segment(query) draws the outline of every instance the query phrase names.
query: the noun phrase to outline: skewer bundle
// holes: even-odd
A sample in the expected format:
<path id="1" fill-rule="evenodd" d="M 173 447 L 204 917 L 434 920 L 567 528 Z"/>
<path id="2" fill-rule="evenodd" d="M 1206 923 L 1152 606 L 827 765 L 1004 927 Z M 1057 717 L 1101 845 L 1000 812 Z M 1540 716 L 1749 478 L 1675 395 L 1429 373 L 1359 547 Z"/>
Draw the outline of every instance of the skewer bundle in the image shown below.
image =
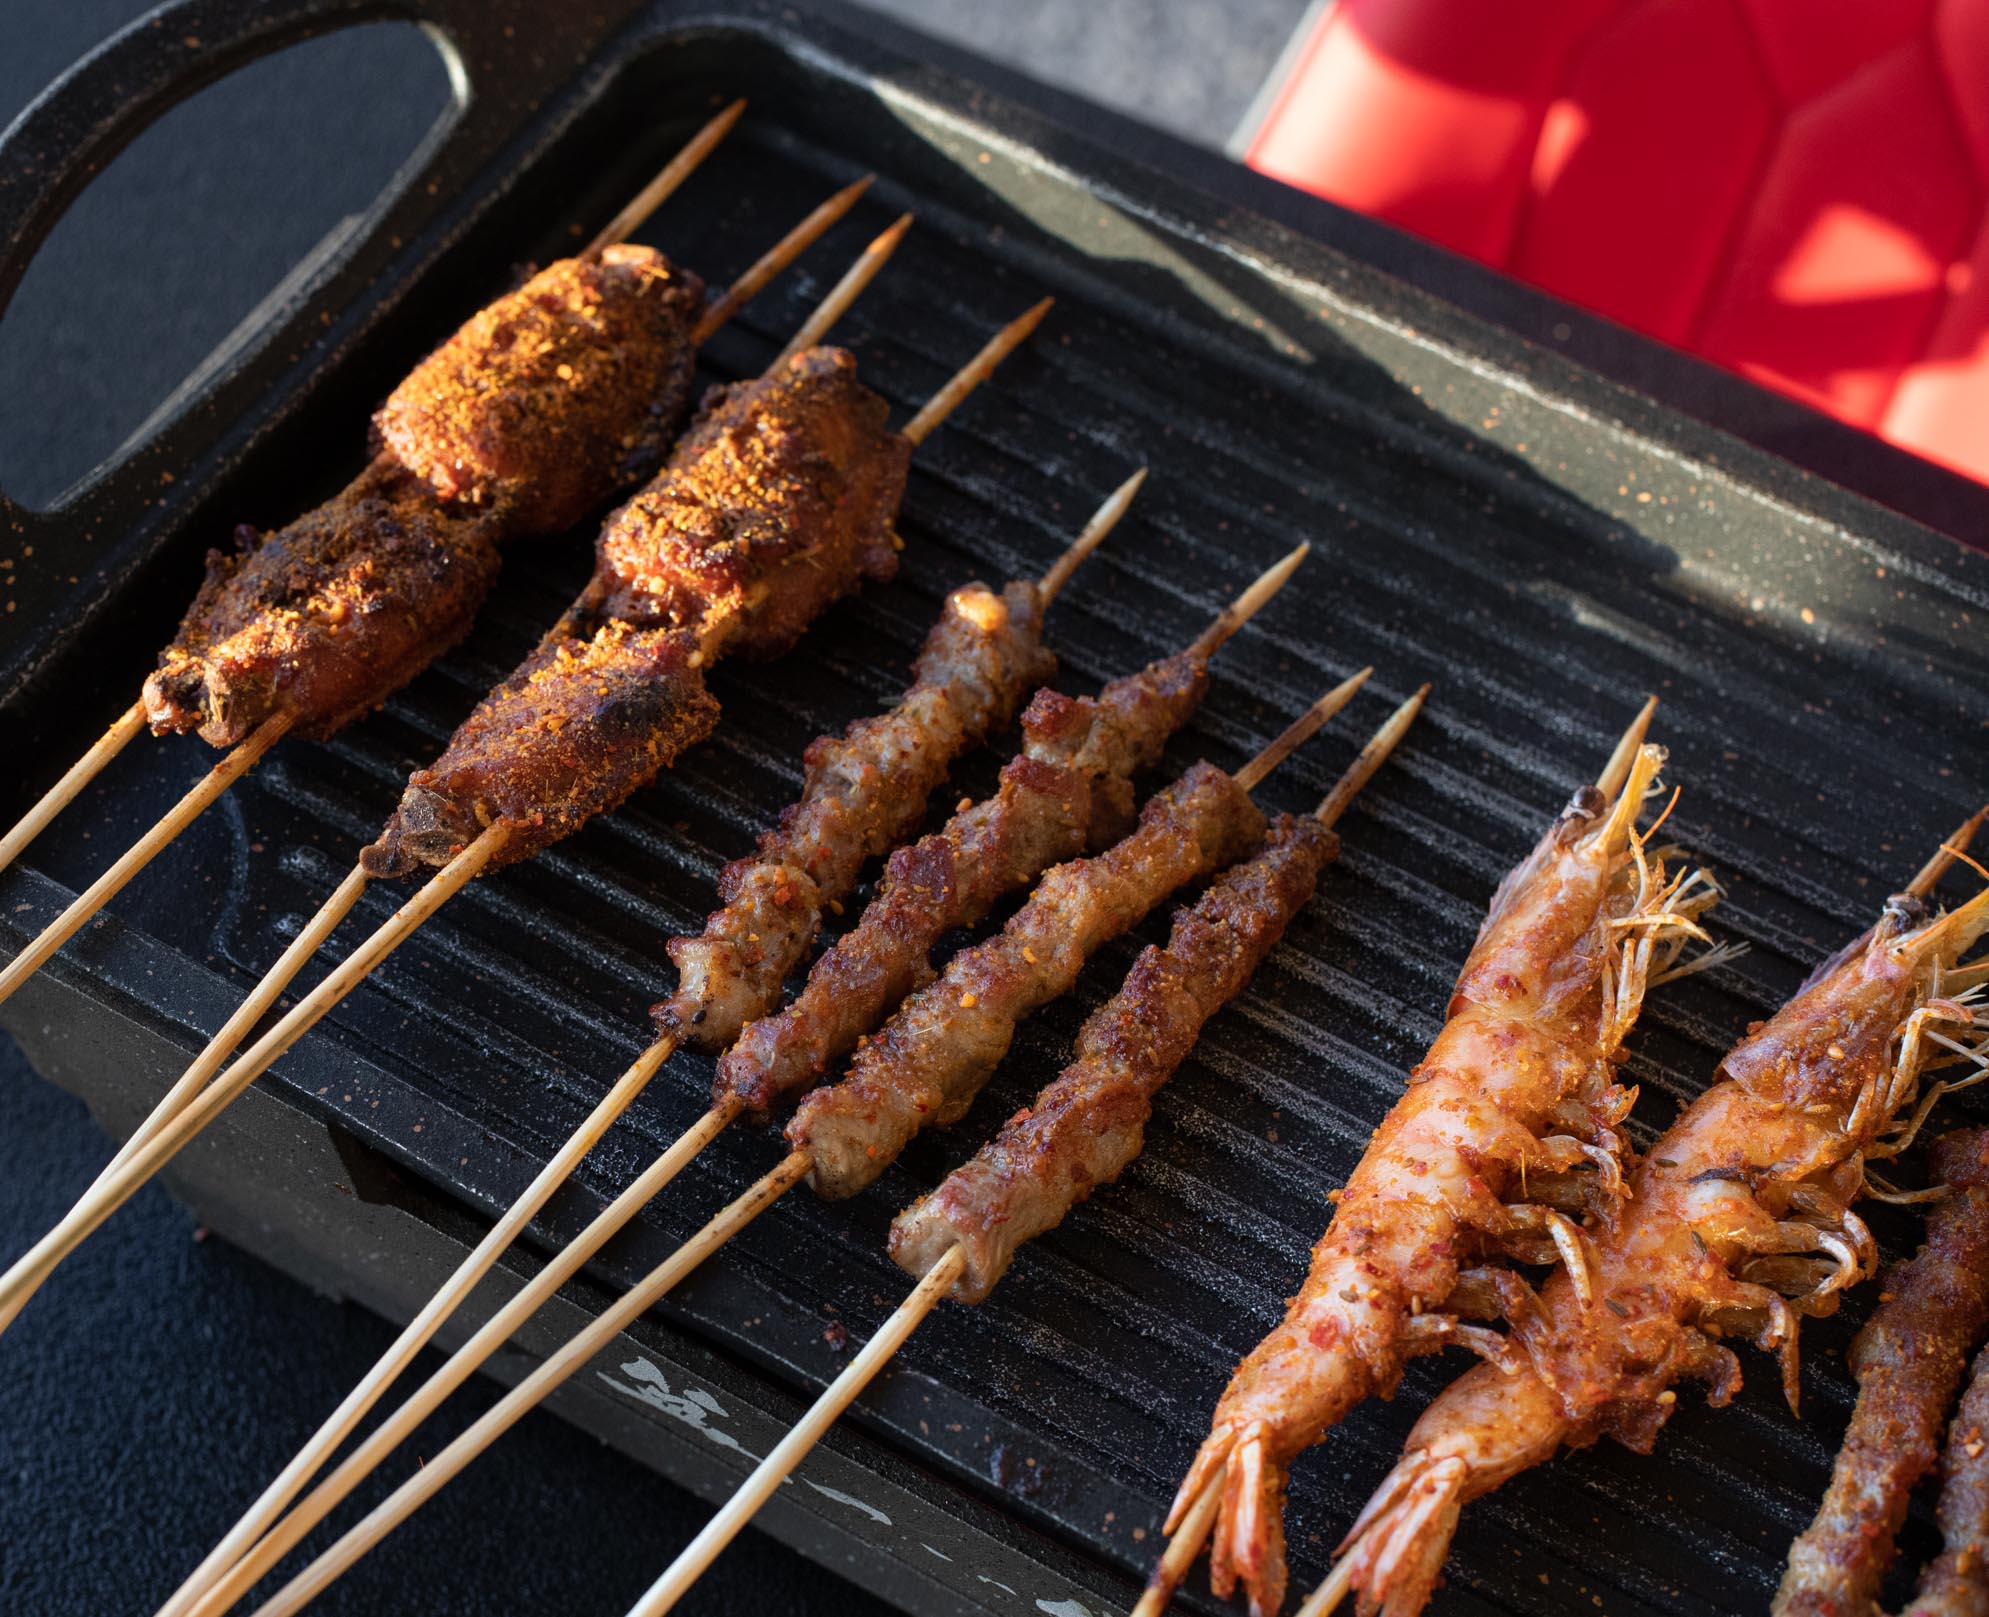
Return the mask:
<path id="1" fill-rule="evenodd" d="M 1201 764 L 1156 798 L 1138 828 L 1098 858 L 1059 867 L 1018 914 L 1002 938 L 1034 937 L 1043 916 L 1067 909 L 1074 889 L 1087 889 L 1099 912 L 1112 911 L 1122 932 L 1199 869 L 1226 866 L 1250 851 L 1266 826 L 1246 793 L 1355 694 L 1363 675 L 1328 694 L 1233 778 Z M 396 1527 L 512 1425 L 749 1222 L 808 1176 L 808 1152 L 797 1148 L 560 1350 L 440 1454 L 429 1457 L 416 1475 L 259 1610 L 271 1614 L 299 1610 Z M 193 1611 L 219 1611 L 249 1586 L 447 1392 L 424 1389 L 310 1497 Z M 1079 958 L 1065 954 L 1042 962 L 1035 991 L 1009 1003 L 1010 1026 L 1035 1003 L 1066 989 Z M 945 1068 L 955 1084 L 984 1082 L 995 1062 L 983 1060 L 971 1080 L 955 1070 L 955 1052 L 943 1030 L 918 1040 L 924 1062 L 935 1072 Z M 625 1221 L 660 1188 L 659 1163 L 620 1196 L 594 1227 Z M 1349 775 L 1364 780 L 1405 730 L 1420 702 L 1418 697 L 1395 716 Z M 457 1356 L 481 1362 L 518 1323 L 519 1307 L 509 1306 Z M 528 1289 L 540 1302 L 578 1266 L 572 1247 Z M 474 1365 L 454 1372 L 454 1360 L 432 1383 L 458 1384 Z M 1161 834 L 1171 820 L 1186 822 L 1186 833 Z M 1117 932 L 1092 933 L 1092 946 Z M 890 1161 L 880 1150 L 877 1172 Z M 592 1230 L 579 1241 L 597 1245 Z"/>

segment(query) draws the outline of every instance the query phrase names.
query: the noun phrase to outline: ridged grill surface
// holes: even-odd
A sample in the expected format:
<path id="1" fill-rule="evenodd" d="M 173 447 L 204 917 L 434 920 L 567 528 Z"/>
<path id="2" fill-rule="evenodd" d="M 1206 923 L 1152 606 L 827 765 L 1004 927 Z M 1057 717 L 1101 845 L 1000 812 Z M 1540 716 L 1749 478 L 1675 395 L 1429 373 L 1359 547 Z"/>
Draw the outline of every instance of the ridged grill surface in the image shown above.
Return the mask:
<path id="1" fill-rule="evenodd" d="M 760 93 L 750 121 L 644 234 L 718 279 L 836 184 L 873 165 L 885 176 L 854 218 L 709 348 L 707 380 L 750 374 L 869 235 L 908 205 L 921 223 L 840 333 L 902 420 L 999 323 L 1048 290 L 1060 304 L 1035 341 L 916 454 L 900 580 L 841 607 L 782 663 L 721 670 L 722 729 L 655 789 L 535 862 L 473 886 L 331 1019 L 329 1033 L 387 1073 L 312 1102 L 434 1183 L 488 1206 L 509 1198 L 647 1038 L 643 1008 L 669 985 L 661 943 L 711 907 L 713 876 L 795 795 L 804 743 L 893 697 L 946 589 L 1044 567 L 1102 496 L 1139 463 L 1155 473 L 1135 510 L 1050 614 L 1067 689 L 1083 689 L 1185 643 L 1248 579 L 1302 536 L 1316 551 L 1287 593 L 1220 656 L 1211 697 L 1152 785 L 1200 756 L 1238 764 L 1320 691 L 1367 661 L 1379 671 L 1352 709 L 1262 789 L 1267 805 L 1310 805 L 1394 701 L 1432 680 L 1427 716 L 1344 824 L 1346 852 L 1308 913 L 1163 1094 L 1140 1162 L 1019 1262 L 983 1308 L 941 1310 L 863 1416 L 920 1462 L 1090 1552 L 1143 1572 L 1161 1511 L 1235 1359 L 1277 1318 L 1341 1183 L 1424 1047 L 1492 889 L 1652 690 L 1681 799 L 1670 830 L 1729 886 L 1713 929 L 1751 947 L 1739 962 L 1655 995 L 1631 1048 L 1644 1139 L 1705 1083 L 1721 1051 L 1855 929 L 1984 793 L 1989 565 L 1846 501 L 1854 522 L 1810 514 L 1807 484 L 1772 498 L 1750 479 L 1618 428 L 1549 361 L 1520 374 L 1469 347 L 1470 327 L 1409 297 L 1370 311 L 1375 282 L 1261 232 L 1247 254 L 1085 189 L 1071 172 L 799 65 L 778 70 L 820 98 Z M 1721 1613 L 1763 1608 L 1789 1537 L 1808 1518 L 1851 1395 L 1840 1354 L 1871 1287 L 1838 1319 L 1805 1328 L 1805 1419 L 1781 1408 L 1772 1365 L 1746 1352 L 1748 1391 L 1725 1413 L 1685 1408 L 1647 1461 L 1604 1446 L 1527 1477 L 1470 1512 L 1441 1611 Z M 517 551 L 469 643 L 332 745 L 288 744 L 119 903 L 119 915 L 249 981 L 377 829 L 406 775 L 528 647 L 585 576 L 582 538 Z M 1077 1028 L 1166 915 L 1096 959 L 1077 995 L 1037 1017 L 964 1125 L 923 1138 L 871 1193 L 844 1205 L 791 1195 L 673 1300 L 669 1318 L 790 1385 L 819 1385 L 841 1362 L 823 1332 L 865 1337 L 908 1285 L 882 1254 L 887 1221 L 1062 1066 Z M 690 120 L 658 128 L 638 75 L 566 137 L 274 447 L 224 515 L 277 520 L 300 498 L 298 445 L 319 485 L 360 465 L 360 405 L 502 279 L 502 261 L 557 251 L 565 216 L 600 217 Z M 1297 1576 L 1309 1582 L 1431 1392 L 1466 1364 L 1455 1355 L 1417 1365 L 1394 1404 L 1369 1408 L 1299 1467 L 1291 1517 Z M 135 750 L 39 854 L 70 882 L 205 762 L 191 740 Z M 604 1271 L 625 1282 L 778 1156 L 777 1141 L 737 1128 L 671 1190 Z M 611 1194 L 702 1109 L 711 1063 L 681 1053 L 583 1172 L 588 1197 Z M 934 811 L 990 784 L 998 755 L 965 764 Z M 190 593 L 204 534 L 187 534 L 175 576 Z M 1890 1251 L 1913 1240 L 1912 1221 L 1877 1214 Z M 134 611 L 162 640 L 177 599 Z M 588 1212 L 585 1196 L 557 1205 L 563 1230 Z M 129 651 L 115 676 L 135 687 L 145 659 Z"/>

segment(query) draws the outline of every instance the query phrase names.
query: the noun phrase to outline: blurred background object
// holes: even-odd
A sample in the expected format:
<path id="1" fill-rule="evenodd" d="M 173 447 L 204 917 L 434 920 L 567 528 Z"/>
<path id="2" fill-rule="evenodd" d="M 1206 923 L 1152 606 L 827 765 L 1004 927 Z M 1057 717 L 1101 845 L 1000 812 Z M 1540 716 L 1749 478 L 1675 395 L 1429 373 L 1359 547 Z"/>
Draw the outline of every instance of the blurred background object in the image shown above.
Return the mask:
<path id="1" fill-rule="evenodd" d="M 1989 396 L 1989 101 L 1989 0 L 1531 0 L 1490 7 L 1477 0 L 1337 0 L 1312 16 L 1243 151 L 1254 168 L 1424 236 L 1785 393 L 1971 476 L 1989 481 L 1989 439 L 1980 425 Z"/>

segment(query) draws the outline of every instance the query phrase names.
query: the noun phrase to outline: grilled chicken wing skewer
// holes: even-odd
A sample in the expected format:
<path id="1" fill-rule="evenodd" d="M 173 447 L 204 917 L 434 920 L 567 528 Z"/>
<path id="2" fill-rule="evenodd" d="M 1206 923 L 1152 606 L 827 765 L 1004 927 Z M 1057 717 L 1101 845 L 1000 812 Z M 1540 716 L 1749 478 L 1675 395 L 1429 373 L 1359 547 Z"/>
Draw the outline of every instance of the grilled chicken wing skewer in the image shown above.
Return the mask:
<path id="1" fill-rule="evenodd" d="M 1089 908 L 1105 936 L 1117 935 L 1196 871 L 1230 863 L 1263 831 L 1262 819 L 1246 791 L 1345 703 L 1359 684 L 1358 678 L 1329 693 L 1233 779 L 1200 765 L 1150 805 L 1139 830 L 1101 858 L 1064 867 L 1065 881 L 1048 878 L 1038 896 L 1017 917 L 1030 932 L 1054 903 L 1070 909 Z M 806 1174 L 810 1158 L 799 1149 L 739 1197 L 599 1319 L 572 1339 L 500 1405 L 288 1585 L 262 1612 L 295 1611 L 333 1581 L 618 1332 Z M 658 1163 L 597 1220 L 625 1219 L 654 1193 Z M 1068 954 L 1047 960 L 1037 983 L 1075 969 Z M 930 1048 L 933 1062 L 946 1064 L 950 1045 L 942 1032 Z M 1171 856 L 1153 845 L 1164 836 L 1180 844 Z M 1170 832 L 1155 832 L 1172 820 L 1183 823 Z"/>
<path id="2" fill-rule="evenodd" d="M 695 1023 L 688 1007 L 769 1005 L 780 984 L 760 952 L 736 947 L 761 925 L 767 954 L 797 958 L 821 903 L 853 885 L 858 865 L 849 850 L 879 822 L 922 803 L 930 760 L 917 756 L 927 745 L 910 698 L 898 711 L 855 724 L 843 737 L 811 746 L 807 792 L 763 843 L 758 859 L 729 867 L 730 902 L 713 915 L 702 938 L 674 941 L 698 946 L 700 971 L 672 1002 L 681 1023 Z M 332 1509 L 678 1173 L 742 1108 L 722 1083 L 714 1109 L 662 1155 L 300 1504 L 195 1607 L 169 1606 L 162 1617 L 190 1609 L 204 1615 L 225 1609 Z M 1099 697 L 1072 700 L 1040 693 L 1029 714 L 1046 722 L 1052 737 L 1099 769 L 1133 769 L 1185 720 L 1206 684 L 1205 660 L 1282 586 L 1306 551 L 1303 545 L 1261 576 L 1185 652 L 1110 686 Z M 950 666 L 961 621 L 996 599 L 980 586 L 956 593 L 920 661 L 936 677 L 940 665 Z M 1035 590 L 1043 605 L 1130 495 L 1137 477 L 1120 490 Z M 678 1033 L 670 1026 L 602 1105 L 619 1109 L 676 1045 Z M 1078 808 L 1116 794 L 1103 785 L 1094 793 L 1076 782 L 1055 816 L 1086 840 Z M 894 933 L 906 958 L 922 962 L 931 939 L 905 928 Z M 1049 812 L 1043 799 L 996 797 L 1009 816 Z M 381 1362 L 380 1391 L 405 1360 L 396 1352 Z M 929 744 L 940 745 L 956 728 L 948 717 Z M 321 1436 L 335 1443 L 346 1422 L 330 1421 Z M 889 883 L 862 923 L 891 901 Z M 921 697 L 934 683 L 922 674 L 909 697 Z M 1097 745 L 1072 749 L 1073 738 L 1096 733 Z M 964 818 L 958 815 L 936 839 L 943 845 Z M 1017 620 L 988 619 L 1006 635 Z M 1014 672 L 1021 661 L 1004 657 L 998 666 Z M 764 919 L 775 902 L 780 919 Z M 1011 583 L 1004 597 L 1027 587 Z"/>
<path id="3" fill-rule="evenodd" d="M 776 650 L 865 572 L 886 568 L 909 439 L 883 428 L 883 403 L 856 385 L 847 355 L 810 349 L 781 364 L 755 388 L 717 389 L 709 413 L 737 429 L 716 437 L 696 427 L 644 497 L 643 516 L 611 518 L 593 583 L 558 629 L 460 730 L 445 755 L 449 773 L 417 773 L 381 847 L 411 864 L 443 854 L 439 835 L 456 815 L 483 825 L 419 894 L 137 1153 L 84 1197 L 76 1210 L 0 1281 L 0 1309 L 13 1309 L 53 1266 L 458 888 L 512 846 L 536 849 L 579 827 L 585 811 L 604 812 L 710 728 L 717 708 L 704 688 L 703 670 L 714 656 L 742 644 Z M 643 627 L 613 539 L 644 533 L 656 543 L 654 627 Z M 977 381 L 1041 319 L 1048 301 L 997 334 L 960 376 Z M 692 622 L 687 584 L 703 566 L 711 572 L 712 607 Z M 795 434 L 812 426 L 822 434 L 823 461 L 794 464 Z M 806 407 L 813 388 L 846 401 L 852 418 L 839 423 Z M 666 529 L 650 516 L 671 508 L 671 489 L 684 489 L 682 531 Z M 782 534 L 782 522 L 824 517 L 806 545 Z M 729 488 L 738 502 L 736 537 L 713 519 Z M 823 481 L 844 484 L 848 498 L 824 506 Z M 580 611 L 592 613 L 585 639 L 570 632 Z M 534 787 L 557 795 L 541 806 L 525 795 Z M 847 276 L 824 310 L 854 291 Z M 865 458 L 874 455 L 886 468 L 881 482 Z M 619 617 L 596 604 L 605 594 Z M 411 801 L 430 819 L 413 818 Z"/>
<path id="4" fill-rule="evenodd" d="M 746 273 L 727 296 L 708 306 L 700 279 L 651 248 L 616 242 L 550 266 L 476 315 L 414 370 L 373 417 L 375 458 L 350 486 L 316 509 L 268 535 L 241 527 L 233 552 L 210 551 L 205 581 L 134 708 L 88 756 L 95 771 L 147 721 L 156 734 L 193 731 L 228 755 L 0 972 L 0 1001 L 12 993 L 274 743 L 291 731 L 321 740 L 370 711 L 465 635 L 498 573 L 500 543 L 561 532 L 657 466 L 690 402 L 694 352 L 748 297 L 849 211 L 868 183 L 860 180 L 817 209 Z M 666 172 L 680 180 L 737 116 L 734 108 Z M 8 858 L 61 806 L 46 799 L 7 840 Z M 73 797 L 89 777 L 73 769 L 53 796 Z"/>
<path id="5" fill-rule="evenodd" d="M 1928 918 L 1926 896 L 1952 856 L 1945 847 L 1867 933 L 1822 967 L 1803 992 L 1723 1058 L 1718 1081 L 1681 1116 L 1640 1163 L 1612 1227 L 1599 1231 L 1585 1286 L 1558 1272 L 1538 1294 L 1508 1298 L 1513 1327 L 1505 1362 L 1468 1372 L 1429 1407 L 1409 1437 L 1404 1457 L 1355 1523 L 1342 1561 L 1306 1612 L 1327 1611 L 1348 1587 L 1359 1591 L 1363 1609 L 1404 1617 L 1421 1609 L 1438 1575 L 1463 1504 L 1560 1450 L 1609 1433 L 1633 1448 L 1648 1449 L 1676 1404 L 1675 1381 L 1705 1379 L 1715 1405 L 1727 1402 L 1740 1383 L 1740 1362 L 1719 1338 L 1740 1333 L 1780 1355 L 1785 1397 L 1796 1404 L 1798 1316 L 1834 1311 L 1838 1293 L 1877 1266 L 1874 1243 L 1850 1206 L 1864 1190 L 1867 1162 L 1901 1151 L 1947 1084 L 1921 1085 L 1927 1068 L 1953 1059 L 1989 1070 L 1989 1052 L 1953 1036 L 1973 1026 L 1984 971 L 1966 969 L 1954 980 L 1956 961 L 1989 927 L 1989 891 L 1941 917 Z"/>
<path id="6" fill-rule="evenodd" d="M 1283 1322 L 1238 1367 L 1167 1519 L 1168 1533 L 1214 1528 L 1210 1581 L 1222 1597 L 1243 1581 L 1257 1617 L 1276 1612 L 1284 1594 L 1283 1497 L 1289 1465 L 1366 1397 L 1391 1395 L 1409 1357 L 1454 1344 L 1496 1350 L 1498 1337 L 1460 1319 L 1452 1295 L 1478 1262 L 1514 1241 L 1579 1258 L 1575 1226 L 1558 1210 L 1527 1200 L 1526 1178 L 1595 1166 L 1590 1191 L 1605 1211 L 1620 1191 L 1616 1128 L 1631 1099 L 1616 1081 L 1617 1055 L 1651 981 L 1661 977 L 1717 891 L 1702 873 L 1671 880 L 1635 829 L 1663 756 L 1641 743 L 1654 703 L 1634 721 L 1596 785 L 1583 788 L 1499 889 L 1452 995 L 1445 1028 L 1372 1138 Z M 1160 1610 L 1191 1547 L 1169 1555 L 1143 1610 Z"/>
<path id="7" fill-rule="evenodd" d="M 969 1304 L 985 1300 L 1023 1242 L 1056 1227 L 1095 1187 L 1111 1183 L 1140 1152 L 1154 1095 L 1189 1053 L 1208 1019 L 1243 989 L 1312 892 L 1340 846 L 1331 826 L 1412 723 L 1428 688 L 1403 705 L 1313 816 L 1278 815 L 1255 856 L 1219 877 L 1197 903 L 1177 913 L 1167 947 L 1144 949 L 1118 993 L 1083 1024 L 1072 1063 L 971 1160 L 893 1221 L 890 1255 L 921 1283 L 912 1295 L 633 1608 L 628 1617 L 658 1617 L 670 1610 L 944 1295 Z"/>
<path id="8" fill-rule="evenodd" d="M 1913 1489 L 1937 1463 L 1944 1419 L 1961 1384 L 1971 1354 L 1989 1331 L 1989 1131 L 1971 1130 L 1947 1134 L 1932 1147 L 1934 1177 L 1949 1193 L 1930 1213 L 1925 1246 L 1885 1276 L 1882 1301 L 1853 1341 L 1846 1363 L 1859 1384 L 1857 1401 L 1816 1520 L 1793 1544 L 1773 1609 L 1774 1617 L 1866 1617 L 1875 1605 Z"/>

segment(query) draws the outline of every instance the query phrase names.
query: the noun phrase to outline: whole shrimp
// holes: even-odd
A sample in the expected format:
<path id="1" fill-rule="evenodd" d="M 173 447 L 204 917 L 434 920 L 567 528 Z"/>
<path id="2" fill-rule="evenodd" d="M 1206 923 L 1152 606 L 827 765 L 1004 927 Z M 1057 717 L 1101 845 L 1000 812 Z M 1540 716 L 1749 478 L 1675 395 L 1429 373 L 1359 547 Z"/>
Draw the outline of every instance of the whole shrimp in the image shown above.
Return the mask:
<path id="1" fill-rule="evenodd" d="M 1724 1057 L 1716 1083 L 1686 1110 L 1637 1168 L 1614 1226 L 1598 1232 L 1587 1284 L 1557 1272 L 1536 1296 L 1508 1294 L 1511 1362 L 1471 1369 L 1431 1405 L 1409 1435 L 1404 1455 L 1355 1523 L 1333 1574 L 1303 1609 L 1302 1617 L 1329 1612 L 1349 1587 L 1358 1591 L 1360 1612 L 1412 1617 L 1433 1590 L 1463 1505 L 1523 1470 L 1606 1433 L 1645 1453 L 1677 1403 L 1673 1383 L 1691 1376 L 1708 1382 L 1710 1404 L 1724 1406 L 1741 1384 L 1739 1359 L 1720 1339 L 1738 1334 L 1779 1355 L 1785 1399 L 1796 1407 L 1798 1318 L 1834 1311 L 1842 1290 L 1876 1268 L 1875 1244 L 1850 1205 L 1866 1189 L 1867 1163 L 1903 1151 L 1950 1081 L 1921 1081 L 1932 1068 L 1961 1062 L 1989 1072 L 1989 1040 L 1970 1045 L 1954 1034 L 1974 1026 L 1989 963 L 1955 964 L 1989 927 L 1989 891 L 1934 919 L 1926 897 L 1983 817 L 1978 815 L 1886 906 L 1874 927 L 1821 966 L 1795 998 Z"/>
<path id="2" fill-rule="evenodd" d="M 1617 1125 L 1633 1098 L 1615 1079 L 1620 1048 L 1649 986 L 1669 969 L 1718 890 L 1702 871 L 1671 879 L 1636 827 L 1664 755 L 1642 741 L 1653 703 L 1639 715 L 1595 786 L 1583 788 L 1499 889 L 1449 1003 L 1445 1028 L 1380 1126 L 1350 1181 L 1283 1322 L 1242 1363 L 1224 1394 L 1165 1525 L 1173 1539 L 1139 1610 L 1158 1611 L 1213 1526 L 1211 1585 L 1224 1597 L 1242 1580 L 1258 1617 L 1278 1609 L 1286 1581 L 1281 1507 L 1290 1463 L 1366 1397 L 1391 1395 L 1409 1358 L 1454 1344 L 1501 1354 L 1504 1338 L 1459 1316 L 1498 1311 L 1497 1294 L 1518 1280 L 1495 1265 L 1506 1253 L 1586 1267 L 1578 1230 L 1565 1214 L 1526 1194 L 1528 1179 L 1554 1178 L 1605 1213 L 1621 1193 Z"/>

